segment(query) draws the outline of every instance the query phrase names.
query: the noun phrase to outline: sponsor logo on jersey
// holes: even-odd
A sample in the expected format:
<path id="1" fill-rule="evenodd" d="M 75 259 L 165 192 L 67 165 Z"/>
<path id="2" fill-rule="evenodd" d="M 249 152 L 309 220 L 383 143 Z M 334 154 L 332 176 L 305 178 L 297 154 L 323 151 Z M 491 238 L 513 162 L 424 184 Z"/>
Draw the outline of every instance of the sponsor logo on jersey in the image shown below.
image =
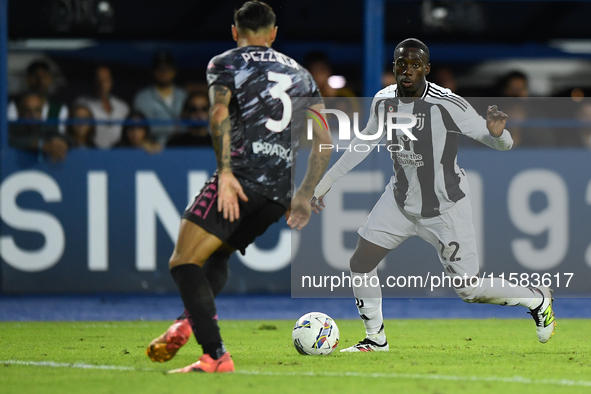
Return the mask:
<path id="1" fill-rule="evenodd" d="M 291 149 L 286 148 L 279 144 L 259 141 L 257 141 L 252 143 L 253 154 L 261 154 L 269 156 L 277 156 L 286 161 L 291 162 Z"/>
<path id="2" fill-rule="evenodd" d="M 417 154 L 413 152 L 396 152 L 396 158 L 398 162 L 401 166 L 409 166 L 420 167 L 424 166 L 423 158 L 421 154 Z"/>

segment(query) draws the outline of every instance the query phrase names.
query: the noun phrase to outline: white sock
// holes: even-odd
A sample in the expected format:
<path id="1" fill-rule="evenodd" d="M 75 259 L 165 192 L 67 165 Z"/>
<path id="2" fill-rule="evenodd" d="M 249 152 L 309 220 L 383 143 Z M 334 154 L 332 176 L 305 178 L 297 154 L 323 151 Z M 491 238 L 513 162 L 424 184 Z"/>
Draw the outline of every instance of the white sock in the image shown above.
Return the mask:
<path id="1" fill-rule="evenodd" d="M 375 342 L 382 345 L 386 340 L 385 333 L 379 331 L 383 323 L 381 286 L 377 274 L 377 268 L 368 273 L 357 273 L 351 272 L 353 292 L 356 299 L 356 303 L 360 317 L 361 317 L 365 326 L 367 336 Z"/>
<path id="2" fill-rule="evenodd" d="M 498 278 L 483 278 L 477 287 L 470 289 L 470 287 L 463 289 L 456 290 L 461 297 L 468 302 L 482 303 L 513 306 L 519 305 L 531 309 L 538 307 L 542 301 L 542 295 L 529 288 L 518 286 L 515 287 L 514 283 Z M 465 291 L 470 293 L 468 297 L 464 297 Z"/>

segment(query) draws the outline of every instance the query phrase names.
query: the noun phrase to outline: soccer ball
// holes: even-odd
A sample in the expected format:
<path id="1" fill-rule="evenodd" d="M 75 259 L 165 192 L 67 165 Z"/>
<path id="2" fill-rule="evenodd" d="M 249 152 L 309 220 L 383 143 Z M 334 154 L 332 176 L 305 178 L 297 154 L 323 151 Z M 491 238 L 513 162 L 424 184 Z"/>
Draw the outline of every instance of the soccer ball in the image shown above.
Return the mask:
<path id="1" fill-rule="evenodd" d="M 324 313 L 318 312 L 311 312 L 304 315 L 296 322 L 292 332 L 292 338 L 295 348 L 300 354 L 307 355 L 328 355 L 332 353 L 339 343 L 339 330 L 334 320 Z"/>

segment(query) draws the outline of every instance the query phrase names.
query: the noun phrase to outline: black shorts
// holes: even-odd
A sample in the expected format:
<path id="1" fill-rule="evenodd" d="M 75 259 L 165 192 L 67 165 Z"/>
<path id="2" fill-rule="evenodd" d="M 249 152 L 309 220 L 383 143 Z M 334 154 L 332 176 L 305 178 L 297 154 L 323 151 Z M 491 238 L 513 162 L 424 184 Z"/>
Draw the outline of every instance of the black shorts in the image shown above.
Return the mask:
<path id="1" fill-rule="evenodd" d="M 243 186 L 244 191 L 248 198 L 247 203 L 239 199 L 240 218 L 231 222 L 223 217 L 223 213 L 217 211 L 217 190 L 218 184 L 216 175 L 210 178 L 191 204 L 184 213 L 182 217 L 196 224 L 234 248 L 238 249 L 244 256 L 246 247 L 253 242 L 255 238 L 263 234 L 270 225 L 276 222 L 285 214 L 286 210 L 284 206 L 248 189 Z"/>

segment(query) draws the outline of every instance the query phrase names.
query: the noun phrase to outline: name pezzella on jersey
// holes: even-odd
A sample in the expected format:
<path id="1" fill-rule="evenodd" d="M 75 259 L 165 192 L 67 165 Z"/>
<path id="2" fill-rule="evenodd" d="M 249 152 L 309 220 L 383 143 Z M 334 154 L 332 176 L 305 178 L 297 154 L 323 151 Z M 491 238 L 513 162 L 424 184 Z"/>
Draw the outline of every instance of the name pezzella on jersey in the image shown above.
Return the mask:
<path id="1" fill-rule="evenodd" d="M 260 51 L 250 51 L 242 53 L 241 55 L 245 62 L 255 61 L 258 62 L 278 62 L 282 64 L 293 68 L 299 71 L 300 67 L 299 64 L 294 60 L 283 55 L 273 50 L 264 51 Z"/>

